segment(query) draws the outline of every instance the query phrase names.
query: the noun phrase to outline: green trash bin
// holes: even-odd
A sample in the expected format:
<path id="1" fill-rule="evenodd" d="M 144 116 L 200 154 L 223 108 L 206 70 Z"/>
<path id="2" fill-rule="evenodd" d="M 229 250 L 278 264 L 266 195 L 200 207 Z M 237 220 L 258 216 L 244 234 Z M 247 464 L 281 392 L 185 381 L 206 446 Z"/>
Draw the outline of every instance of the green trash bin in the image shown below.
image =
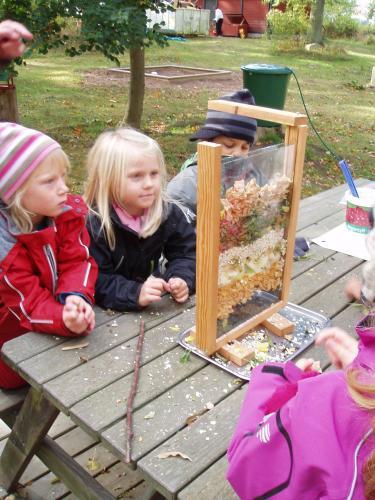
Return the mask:
<path id="1" fill-rule="evenodd" d="M 256 105 L 283 110 L 286 98 L 288 84 L 292 71 L 289 67 L 269 64 L 249 64 L 241 67 L 243 74 L 243 84 L 253 95 L 255 99 Z M 276 123 L 266 121 L 258 120 L 258 126 L 263 127 L 274 127 L 279 125 Z"/>

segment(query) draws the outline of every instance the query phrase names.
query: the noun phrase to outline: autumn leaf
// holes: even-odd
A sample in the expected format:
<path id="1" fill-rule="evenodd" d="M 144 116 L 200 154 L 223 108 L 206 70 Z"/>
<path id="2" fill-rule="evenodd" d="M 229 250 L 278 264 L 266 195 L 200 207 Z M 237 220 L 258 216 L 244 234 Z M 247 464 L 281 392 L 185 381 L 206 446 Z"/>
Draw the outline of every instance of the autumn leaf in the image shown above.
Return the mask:
<path id="1" fill-rule="evenodd" d="M 76 138 L 80 138 L 82 134 L 82 128 L 78 127 L 76 127 L 73 129 L 73 133 Z"/>
<path id="2" fill-rule="evenodd" d="M 161 453 L 157 455 L 157 458 L 164 459 L 172 457 L 178 457 L 182 458 L 186 460 L 192 461 L 192 459 L 190 457 L 183 453 L 178 451 L 166 451 L 168 452 Z"/>
<path id="3" fill-rule="evenodd" d="M 154 418 L 155 414 L 155 411 L 151 411 L 143 417 L 145 418 L 143 419 L 150 419 Z"/>
<path id="4" fill-rule="evenodd" d="M 88 459 L 86 466 L 89 471 L 94 472 L 100 469 L 101 467 L 100 463 L 97 460 L 94 455 L 94 457 Z"/>
<path id="5" fill-rule="evenodd" d="M 66 351 L 70 350 L 79 349 L 86 347 L 90 344 L 89 343 L 88 341 L 83 341 L 85 342 L 77 343 L 79 344 L 70 345 L 62 347 L 62 349 L 60 350 Z"/>

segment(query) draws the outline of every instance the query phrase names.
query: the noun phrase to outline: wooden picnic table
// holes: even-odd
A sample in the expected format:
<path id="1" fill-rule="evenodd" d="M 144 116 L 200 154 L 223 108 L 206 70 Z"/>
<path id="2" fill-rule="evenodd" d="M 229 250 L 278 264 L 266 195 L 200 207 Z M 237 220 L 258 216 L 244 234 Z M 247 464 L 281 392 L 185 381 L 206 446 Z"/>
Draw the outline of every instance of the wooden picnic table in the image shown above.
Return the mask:
<path id="1" fill-rule="evenodd" d="M 225 478 L 226 461 L 225 454 L 247 386 L 234 376 L 194 355 L 186 362 L 180 362 L 184 351 L 177 343 L 178 334 L 194 324 L 194 298 L 184 305 L 178 305 L 166 295 L 161 302 L 141 312 L 109 314 L 101 310 L 97 310 L 97 327 L 88 337 L 70 340 L 31 332 L 6 343 L 2 353 L 8 363 L 30 383 L 30 388 L 0 459 L 0 484 L 8 490 L 13 488 L 35 452 L 78 498 L 114 498 L 108 492 L 52 440 L 45 436 L 60 411 L 69 416 L 74 422 L 120 459 L 125 455 L 125 422 L 126 404 L 132 380 L 133 363 L 141 318 L 145 321 L 146 333 L 137 394 L 134 403 L 133 419 L 134 435 L 132 455 L 134 465 L 151 487 L 167 498 L 192 499 L 236 498 Z M 351 274 L 360 275 L 362 263 L 360 259 L 313 245 L 307 257 L 294 263 L 290 301 L 332 318 L 332 323 L 351 332 L 361 313 L 360 308 L 348 303 L 343 293 L 344 283 Z M 339 186 L 301 201 L 297 234 L 312 239 L 344 221 L 344 207 L 338 204 L 345 190 L 345 186 Z M 303 355 L 319 359 L 324 370 L 330 365 L 323 349 L 312 346 Z M 178 450 L 190 459 L 178 457 L 160 458 L 161 453 Z M 200 415 L 192 425 L 187 425 L 186 418 L 191 415 Z M 65 349 L 88 342 L 87 346 L 80 349 Z M 369 181 L 359 180 L 357 186 L 365 185 Z"/>

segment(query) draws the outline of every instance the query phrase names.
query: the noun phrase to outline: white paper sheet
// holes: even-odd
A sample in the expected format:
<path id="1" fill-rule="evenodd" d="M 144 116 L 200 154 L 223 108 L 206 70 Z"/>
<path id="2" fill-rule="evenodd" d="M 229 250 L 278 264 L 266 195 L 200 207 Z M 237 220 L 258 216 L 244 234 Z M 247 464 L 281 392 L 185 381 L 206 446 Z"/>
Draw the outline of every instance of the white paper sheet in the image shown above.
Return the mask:
<path id="1" fill-rule="evenodd" d="M 354 232 L 348 229 L 344 223 L 312 240 L 315 243 L 325 248 L 329 249 L 359 258 L 363 260 L 369 260 L 370 257 L 365 244 L 366 238 L 367 235 Z"/>

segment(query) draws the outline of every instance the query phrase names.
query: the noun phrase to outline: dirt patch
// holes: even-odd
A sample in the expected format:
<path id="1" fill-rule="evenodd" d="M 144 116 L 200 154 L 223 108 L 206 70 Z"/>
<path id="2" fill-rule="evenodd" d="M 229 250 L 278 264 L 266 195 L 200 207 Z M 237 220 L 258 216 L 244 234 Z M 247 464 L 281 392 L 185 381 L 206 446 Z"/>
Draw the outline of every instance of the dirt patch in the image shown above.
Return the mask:
<path id="1" fill-rule="evenodd" d="M 202 84 L 211 90 L 215 89 L 221 92 L 233 92 L 233 89 L 242 88 L 242 72 L 233 72 L 225 75 L 218 75 L 191 80 L 183 82 L 174 83 L 146 76 L 145 81 L 146 88 L 154 89 L 175 88 L 188 88 L 191 90 L 202 90 Z M 113 72 L 103 69 L 83 71 L 84 83 L 85 86 L 107 86 L 128 87 L 130 76 L 127 74 Z M 185 73 L 176 73 L 180 75 Z"/>

